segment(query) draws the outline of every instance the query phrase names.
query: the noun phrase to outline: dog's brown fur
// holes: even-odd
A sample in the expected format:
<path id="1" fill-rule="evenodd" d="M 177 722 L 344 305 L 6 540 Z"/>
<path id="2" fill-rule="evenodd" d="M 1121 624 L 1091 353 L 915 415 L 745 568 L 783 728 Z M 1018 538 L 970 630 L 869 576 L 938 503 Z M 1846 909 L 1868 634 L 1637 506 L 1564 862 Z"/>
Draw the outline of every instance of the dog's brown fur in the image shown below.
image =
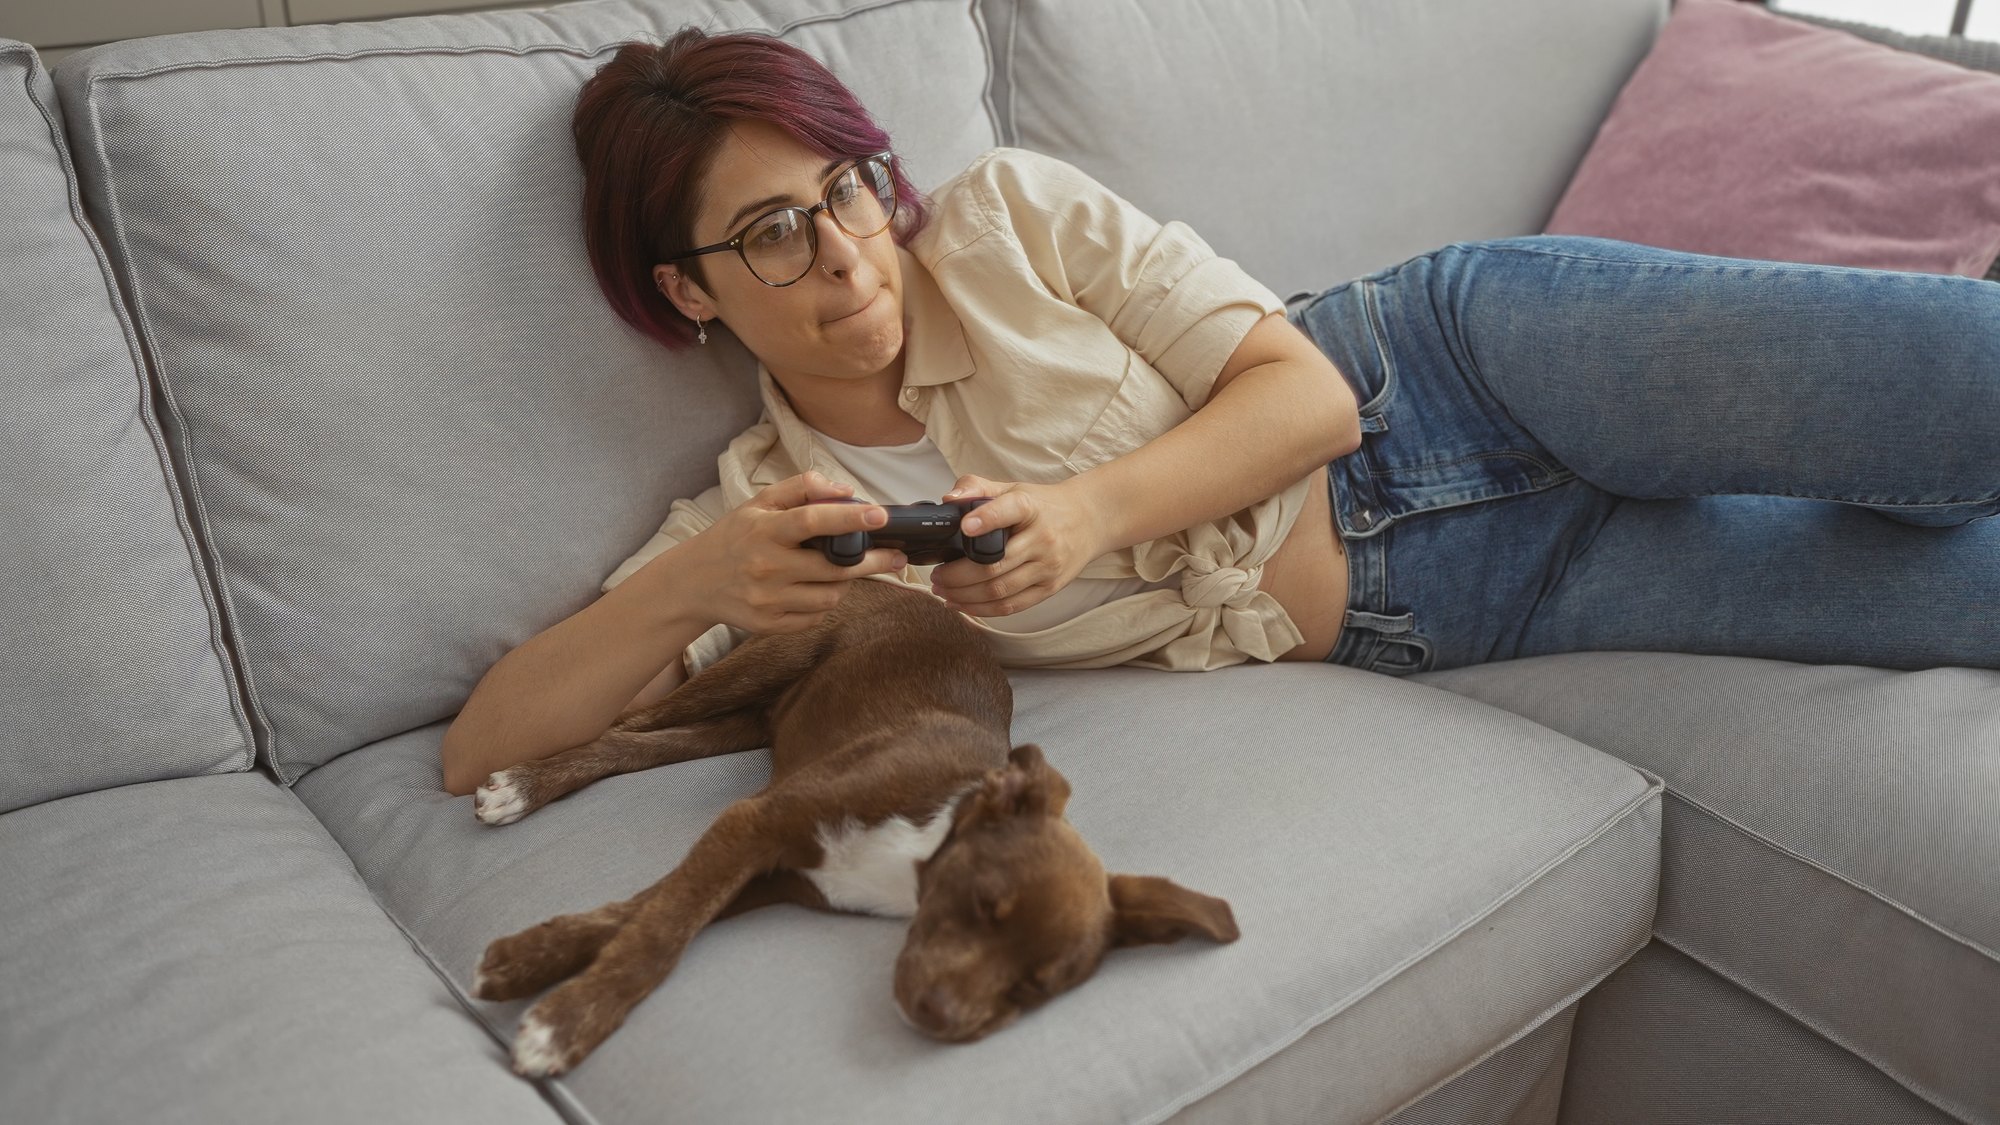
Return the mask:
<path id="1" fill-rule="evenodd" d="M 490 1001 L 520 998 L 562 982 L 526 1014 L 514 1046 L 514 1070 L 525 1075 L 558 1074 L 578 1065 L 668 974 L 695 933 L 714 920 L 780 901 L 834 909 L 806 872 L 822 865 L 821 830 L 848 820 L 871 826 L 897 815 L 920 826 L 950 803 L 955 820 L 933 855 L 915 864 L 917 907 L 897 969 L 895 994 L 906 1020 L 940 1039 L 975 1040 L 1088 977 L 1111 946 L 1176 940 L 1193 932 L 1224 943 L 1238 936 L 1228 904 L 1155 877 L 1108 875 L 1062 814 L 1070 786 L 1031 743 L 1009 750 L 1012 690 L 979 631 L 934 597 L 877 580 L 855 581 L 836 609 L 809 631 L 754 637 L 655 704 L 629 712 L 592 743 L 495 773 L 474 797 L 480 819 L 505 824 L 604 776 L 770 745 L 772 779 L 763 790 L 726 808 L 671 874 L 631 898 L 553 919 L 491 943 L 483 957 L 472 992 Z"/>

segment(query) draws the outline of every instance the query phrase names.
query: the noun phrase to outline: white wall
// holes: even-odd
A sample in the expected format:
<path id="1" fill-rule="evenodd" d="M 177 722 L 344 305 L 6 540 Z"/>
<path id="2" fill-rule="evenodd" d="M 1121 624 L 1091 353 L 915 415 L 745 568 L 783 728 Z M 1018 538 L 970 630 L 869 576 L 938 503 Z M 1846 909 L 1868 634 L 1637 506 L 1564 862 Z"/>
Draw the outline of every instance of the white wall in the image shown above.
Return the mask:
<path id="1" fill-rule="evenodd" d="M 0 36 L 34 44 L 48 66 L 81 47 L 128 38 L 208 29 L 324 23 L 479 9 L 548 7 L 562 0 L 0 0 Z"/>

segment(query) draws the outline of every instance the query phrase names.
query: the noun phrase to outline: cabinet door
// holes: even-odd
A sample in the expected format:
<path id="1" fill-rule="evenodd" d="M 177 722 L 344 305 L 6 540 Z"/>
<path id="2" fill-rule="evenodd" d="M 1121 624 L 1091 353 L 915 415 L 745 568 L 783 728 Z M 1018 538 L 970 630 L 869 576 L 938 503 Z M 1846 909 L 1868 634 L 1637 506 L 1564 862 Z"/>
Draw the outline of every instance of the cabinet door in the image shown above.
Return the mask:
<path id="1" fill-rule="evenodd" d="M 175 0 L 171 4 L 152 0 L 64 0 L 60 3 L 11 3 L 0 17 L 0 35 L 45 47 L 100 43 L 129 38 L 210 29 L 264 26 L 265 22 L 259 0 Z"/>
<path id="2" fill-rule="evenodd" d="M 488 10 L 502 8 L 552 6 L 557 0 L 519 0 L 515 2 L 497 0 L 289 0 L 288 8 L 290 21 L 294 24 L 382 19 L 400 16 L 477 9 Z"/>

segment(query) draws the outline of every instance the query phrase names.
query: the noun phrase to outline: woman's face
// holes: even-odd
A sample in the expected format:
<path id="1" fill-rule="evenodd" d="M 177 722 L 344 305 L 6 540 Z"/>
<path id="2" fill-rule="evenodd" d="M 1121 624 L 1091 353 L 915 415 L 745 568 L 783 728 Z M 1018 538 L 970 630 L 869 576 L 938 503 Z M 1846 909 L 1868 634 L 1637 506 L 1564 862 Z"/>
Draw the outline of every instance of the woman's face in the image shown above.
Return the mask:
<path id="1" fill-rule="evenodd" d="M 896 359 L 903 345 L 901 270 L 889 228 L 863 240 L 850 237 L 825 210 L 814 215 L 819 252 L 807 274 L 789 286 L 773 287 L 760 281 L 733 250 L 705 255 L 702 264 L 712 291 L 703 291 L 674 264 L 656 264 L 654 280 L 685 315 L 723 322 L 772 372 L 857 380 L 880 373 Z M 750 221 L 781 206 L 811 207 L 823 198 L 829 181 L 828 161 L 776 126 L 760 121 L 734 122 L 707 175 L 693 233 L 696 247 L 732 239 Z"/>

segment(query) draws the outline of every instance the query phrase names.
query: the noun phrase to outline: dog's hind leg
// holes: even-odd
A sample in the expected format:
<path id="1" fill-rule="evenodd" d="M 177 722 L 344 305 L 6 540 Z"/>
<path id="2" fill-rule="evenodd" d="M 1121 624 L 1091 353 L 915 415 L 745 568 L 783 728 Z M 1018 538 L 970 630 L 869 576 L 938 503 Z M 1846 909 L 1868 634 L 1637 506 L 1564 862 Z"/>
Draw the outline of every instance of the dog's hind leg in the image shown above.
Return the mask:
<path id="1" fill-rule="evenodd" d="M 721 914 L 759 873 L 775 870 L 785 853 L 783 817 L 772 817 L 767 799 L 753 796 L 732 804 L 691 848 L 686 858 L 666 877 L 632 897 L 633 914 L 603 946 L 587 968 L 560 984 L 526 1013 L 512 1047 L 514 1072 L 535 1078 L 567 1072 L 622 1024 L 629 1013 L 669 975 L 695 934 Z"/>
<path id="2" fill-rule="evenodd" d="M 510 824 L 554 800 L 605 777 L 769 745 L 769 727 L 762 710 L 741 711 L 670 729 L 629 731 L 612 729 L 589 743 L 544 758 L 525 761 L 495 773 L 474 792 L 475 814 L 484 824 Z"/>
<path id="3" fill-rule="evenodd" d="M 610 903 L 591 911 L 558 916 L 489 944 L 476 973 L 471 994 L 481 999 L 504 1001 L 529 996 L 576 974 L 589 965 L 603 947 L 634 914 L 637 898 Z M 820 888 L 799 871 L 779 868 L 749 880 L 731 903 L 716 916 L 717 921 L 767 906 L 790 903 L 833 912 Z"/>
<path id="4" fill-rule="evenodd" d="M 654 703 L 622 714 L 612 725 L 611 731 L 647 731 L 682 726 L 747 708 L 767 708 L 787 688 L 830 655 L 833 642 L 832 627 L 824 621 L 810 629 L 794 634 L 769 634 L 752 637 Z"/>
<path id="5" fill-rule="evenodd" d="M 634 900 L 622 900 L 585 912 L 558 916 L 488 944 L 470 989 L 475 997 L 498 1002 L 529 996 L 583 970 L 630 917 L 635 907 Z"/>
<path id="6" fill-rule="evenodd" d="M 831 912 L 836 912 L 817 885 L 798 870 L 778 869 L 752 879 L 738 894 L 734 900 L 716 916 L 719 920 L 771 905 L 791 903 Z"/>

